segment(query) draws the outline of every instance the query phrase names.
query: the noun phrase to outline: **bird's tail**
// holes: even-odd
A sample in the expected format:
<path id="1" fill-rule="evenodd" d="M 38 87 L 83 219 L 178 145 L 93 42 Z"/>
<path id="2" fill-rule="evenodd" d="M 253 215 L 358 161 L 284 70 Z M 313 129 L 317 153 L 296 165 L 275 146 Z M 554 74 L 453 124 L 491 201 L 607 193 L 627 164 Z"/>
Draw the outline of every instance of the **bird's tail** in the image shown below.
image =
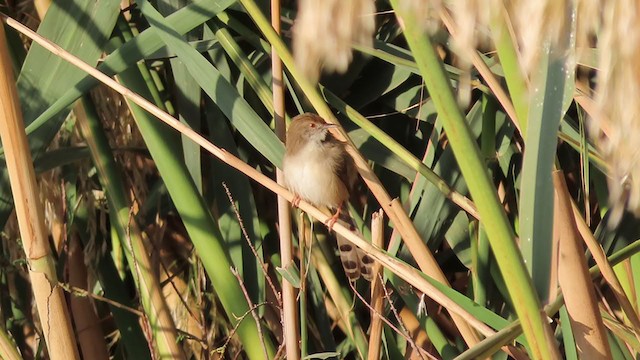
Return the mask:
<path id="1" fill-rule="evenodd" d="M 371 281 L 373 277 L 373 270 L 374 260 L 366 253 L 346 239 L 341 234 L 336 233 L 337 244 L 342 265 L 346 274 L 350 281 L 357 281 L 361 276 L 368 281 Z M 341 223 L 352 231 L 361 235 L 349 213 L 348 209 L 344 205 L 340 210 L 339 217 L 337 221 Z"/>

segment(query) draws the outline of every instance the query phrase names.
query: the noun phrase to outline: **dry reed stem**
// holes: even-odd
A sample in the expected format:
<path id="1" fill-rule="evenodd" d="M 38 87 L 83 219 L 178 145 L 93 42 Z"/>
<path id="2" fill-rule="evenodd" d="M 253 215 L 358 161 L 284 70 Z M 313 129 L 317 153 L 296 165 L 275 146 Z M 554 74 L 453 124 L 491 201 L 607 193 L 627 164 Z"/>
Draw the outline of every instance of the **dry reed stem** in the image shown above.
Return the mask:
<path id="1" fill-rule="evenodd" d="M 282 319 L 285 348 L 288 359 L 295 360 L 300 359 L 299 343 L 298 308 L 296 298 L 296 290 L 293 285 L 287 281 L 282 281 Z M 276 134 L 280 140 L 284 142 L 286 134 L 285 113 L 285 93 L 283 77 L 283 64 L 276 51 L 272 48 L 271 54 L 272 64 L 272 79 L 274 118 Z M 288 269 L 293 263 L 293 247 L 291 227 L 291 213 L 288 201 L 279 195 L 277 198 L 279 233 L 281 264 L 283 268 Z M 280 33 L 281 24 L 280 19 L 280 0 L 271 0 L 271 22 L 275 32 Z M 276 169 L 276 177 L 278 184 L 283 185 L 284 175 L 280 169 Z"/>
<path id="2" fill-rule="evenodd" d="M 71 63 L 132 101 L 159 119 L 183 134 L 199 145 L 214 156 L 248 176 L 269 190 L 292 202 L 294 195 L 289 191 L 238 158 L 223 149 L 217 147 L 202 136 L 144 98 L 120 84 L 48 40 L 27 28 L 15 20 L 3 15 L 3 21 L 56 55 Z M 404 263 L 387 255 L 378 248 L 363 239 L 346 227 L 338 223 L 332 229 L 359 247 L 392 272 L 429 296 L 444 307 L 450 310 L 455 321 L 456 316 L 463 324 L 468 322 L 486 336 L 491 336 L 496 332 L 477 319 L 457 304 L 449 299 L 445 295 L 423 278 L 419 271 Z M 417 249 L 413 247 L 425 248 L 424 252 L 412 251 L 419 264 L 425 267 L 423 271 L 436 280 L 448 285 L 447 281 L 433 256 L 424 243 L 420 239 L 411 221 L 399 204 L 397 200 L 392 200 L 376 178 L 364 177 L 370 186 L 375 186 L 374 190 L 376 194 L 385 196 L 389 201 L 383 205 L 388 215 L 397 220 L 395 224 L 397 228 L 402 228 L 401 233 L 411 232 L 405 241 L 410 238 L 415 241 L 408 245 L 411 251 Z M 331 218 L 330 214 L 325 213 L 304 201 L 300 201 L 299 208 L 314 218 L 323 223 Z M 368 171 L 360 168 L 361 174 L 375 176 L 367 166 Z M 356 158 L 358 164 L 366 164 L 364 159 L 357 153 Z M 477 339 L 477 335 L 469 327 L 470 334 Z M 350 152 L 355 150 L 349 146 Z M 400 217 L 399 212 L 405 215 Z"/>
<path id="3" fill-rule="evenodd" d="M 310 259 L 306 259 L 307 244 L 309 244 L 309 256 L 311 256 L 311 244 L 312 230 L 310 226 L 307 226 L 308 222 L 305 212 L 298 212 L 297 230 L 298 238 L 298 248 L 300 271 L 300 285 L 298 295 L 298 299 L 300 302 L 299 310 L 300 316 L 300 356 L 303 357 L 307 355 L 308 347 L 308 334 L 307 330 L 308 326 L 306 321 L 303 322 L 302 319 L 306 319 L 307 314 L 306 307 L 308 297 L 307 294 L 307 279 L 309 271 Z"/>
<path id="4" fill-rule="evenodd" d="M 383 313 L 384 301 L 382 294 L 382 287 L 386 285 L 382 277 L 382 268 L 379 263 L 375 263 L 373 268 L 371 288 L 371 319 L 368 356 L 368 360 L 376 360 L 380 358 L 383 325 L 382 320 L 373 313 Z M 380 210 L 372 214 L 371 223 L 372 243 L 379 248 L 384 248 L 384 212 Z"/>
<path id="5" fill-rule="evenodd" d="M 52 359 L 80 359 L 63 292 L 57 285 L 58 280 L 45 226 L 44 213 L 38 192 L 33 163 L 26 135 L 11 63 L 4 30 L 4 26 L 0 26 L 0 111 L 3 119 L 0 123 L 0 131 L 15 207 L 25 254 L 29 264 L 28 269 L 45 340 Z"/>
<path id="6" fill-rule="evenodd" d="M 339 282 L 334 271 L 329 264 L 322 250 L 317 243 L 317 241 L 313 241 L 312 236 L 312 230 L 308 229 L 311 245 L 311 257 L 316 269 L 324 284 L 332 303 L 325 301 L 326 308 L 330 314 L 333 310 L 333 317 L 340 328 L 350 339 L 365 338 L 364 330 L 359 326 L 355 327 L 352 321 L 354 317 L 352 301 L 348 301 L 347 297 L 342 290 L 342 286 Z M 300 208 L 312 217 L 316 218 L 324 223 L 331 217 L 324 214 L 322 218 L 317 218 L 303 207 L 301 201 Z M 362 352 L 366 350 L 358 347 L 358 341 L 353 341 L 356 345 L 356 350 L 360 356 L 360 358 L 364 358 Z M 339 224 L 335 224 L 333 228 L 335 230 L 338 225 L 344 230 L 348 229 L 343 225 Z M 334 305 L 332 310 L 329 305 Z"/>
<path id="7" fill-rule="evenodd" d="M 554 171 L 552 176 L 556 191 L 555 195 L 554 226 L 558 228 L 557 232 L 560 236 L 559 255 L 560 262 L 558 271 L 560 287 L 564 296 L 565 303 L 570 319 L 578 352 L 580 358 L 599 359 L 611 359 L 611 354 L 605 330 L 595 297 L 595 293 L 584 255 L 584 251 L 579 239 L 570 199 L 562 171 Z"/>

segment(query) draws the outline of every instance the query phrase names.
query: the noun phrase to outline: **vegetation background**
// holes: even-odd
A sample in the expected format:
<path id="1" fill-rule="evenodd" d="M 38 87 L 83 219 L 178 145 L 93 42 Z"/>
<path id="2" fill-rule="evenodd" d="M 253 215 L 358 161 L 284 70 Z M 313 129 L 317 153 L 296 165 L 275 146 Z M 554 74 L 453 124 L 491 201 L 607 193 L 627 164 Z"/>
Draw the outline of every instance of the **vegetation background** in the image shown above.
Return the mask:
<path id="1" fill-rule="evenodd" d="M 640 7 L 635 1 L 474 0 L 465 2 L 394 0 L 256 2 L 252 0 L 143 0 L 133 3 L 110 0 L 3 2 L 3 29 L 0 35 L 0 98 L 3 165 L 0 169 L 0 354 L 2 359 L 216 359 L 220 358 L 517 359 L 635 359 L 640 351 L 640 266 L 637 213 L 640 206 L 638 154 Z M 289 118 L 309 110 L 343 126 L 334 134 L 348 143 L 361 173 L 363 195 L 350 205 L 363 236 L 336 225 L 336 229 L 380 263 L 374 281 L 349 283 L 340 268 L 333 237 L 322 225 L 328 214 L 302 202 L 301 209 L 319 221 L 312 225 L 298 210 L 287 212 L 292 195 L 274 182 L 284 149 L 282 135 Z"/>

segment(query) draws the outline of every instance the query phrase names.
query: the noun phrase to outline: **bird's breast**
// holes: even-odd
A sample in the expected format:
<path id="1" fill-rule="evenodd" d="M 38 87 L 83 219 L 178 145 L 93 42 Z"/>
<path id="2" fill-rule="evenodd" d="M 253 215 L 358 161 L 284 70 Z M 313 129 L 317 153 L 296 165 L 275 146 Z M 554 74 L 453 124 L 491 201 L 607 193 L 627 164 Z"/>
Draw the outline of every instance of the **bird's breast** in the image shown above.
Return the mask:
<path id="1" fill-rule="evenodd" d="M 286 154 L 284 161 L 284 174 L 286 183 L 289 189 L 303 199 L 317 206 L 325 206 L 333 208 L 337 207 L 348 198 L 348 192 L 345 186 L 337 175 L 335 170 L 336 162 L 332 159 L 331 154 L 321 151 L 315 151 L 308 146 L 300 150 L 296 155 Z"/>

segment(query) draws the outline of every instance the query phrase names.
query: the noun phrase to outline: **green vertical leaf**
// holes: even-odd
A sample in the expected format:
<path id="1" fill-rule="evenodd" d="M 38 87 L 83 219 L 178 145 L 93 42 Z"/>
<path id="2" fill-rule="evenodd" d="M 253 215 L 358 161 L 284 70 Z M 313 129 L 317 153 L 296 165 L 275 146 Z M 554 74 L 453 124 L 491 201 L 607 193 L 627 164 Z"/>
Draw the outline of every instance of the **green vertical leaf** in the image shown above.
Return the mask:
<path id="1" fill-rule="evenodd" d="M 544 301 L 549 297 L 549 282 L 550 278 L 554 211 L 554 190 L 551 175 L 556 154 L 558 128 L 566 110 L 565 103 L 568 94 L 573 94 L 572 67 L 568 61 L 569 55 L 565 49 L 552 49 L 550 45 L 546 44 L 540 54 L 538 73 L 534 74 L 534 86 L 531 101 L 527 134 L 525 140 L 525 146 L 520 197 L 520 235 L 522 255 L 533 280 L 540 299 Z"/>

